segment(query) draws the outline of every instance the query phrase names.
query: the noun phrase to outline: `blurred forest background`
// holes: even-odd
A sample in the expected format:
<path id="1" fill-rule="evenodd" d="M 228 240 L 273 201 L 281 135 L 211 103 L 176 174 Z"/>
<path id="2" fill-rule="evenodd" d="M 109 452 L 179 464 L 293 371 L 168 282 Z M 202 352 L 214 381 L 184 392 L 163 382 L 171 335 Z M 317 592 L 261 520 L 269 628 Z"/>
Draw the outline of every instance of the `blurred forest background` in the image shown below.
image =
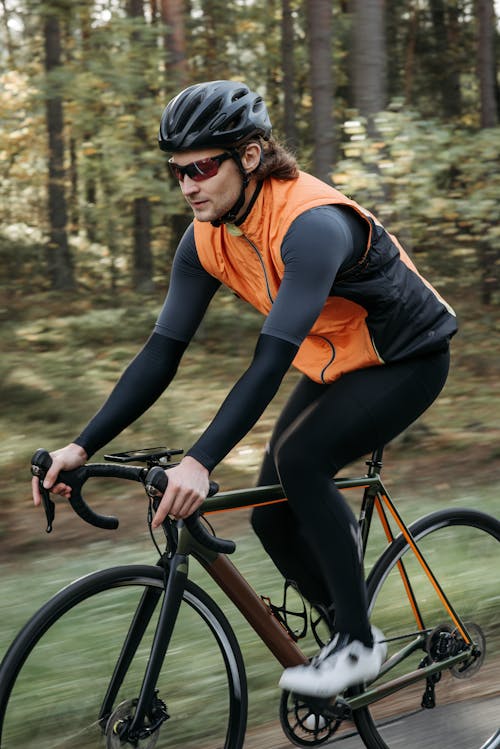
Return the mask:
<path id="1" fill-rule="evenodd" d="M 157 149 L 157 129 L 162 108 L 179 89 L 194 82 L 220 78 L 243 80 L 266 97 L 276 136 L 296 152 L 301 166 L 338 187 L 374 212 L 400 238 L 420 268 L 457 309 L 462 329 L 453 346 L 453 371 L 444 395 L 419 425 L 394 446 L 401 475 L 432 480 L 436 492 L 448 493 L 453 482 L 443 469 L 451 468 L 460 483 L 491 485 L 500 472 L 497 307 L 500 295 L 499 9 L 494 0 L 51 0 L 1 0 L 0 5 L 0 307 L 1 331 L 0 492 L 0 538 L 12 530 L 11 508 L 15 493 L 26 499 L 29 456 L 42 444 L 51 449 L 70 441 L 97 409 L 120 372 L 149 334 L 164 296 L 175 246 L 191 217 L 176 185 L 167 178 L 166 156 Z M 187 448 L 204 427 L 251 354 L 261 321 L 233 297 L 219 293 L 168 394 L 115 444 L 121 449 L 169 441 Z M 262 421 L 216 473 L 225 488 L 252 479 L 273 418 L 294 379 L 293 373 Z"/>

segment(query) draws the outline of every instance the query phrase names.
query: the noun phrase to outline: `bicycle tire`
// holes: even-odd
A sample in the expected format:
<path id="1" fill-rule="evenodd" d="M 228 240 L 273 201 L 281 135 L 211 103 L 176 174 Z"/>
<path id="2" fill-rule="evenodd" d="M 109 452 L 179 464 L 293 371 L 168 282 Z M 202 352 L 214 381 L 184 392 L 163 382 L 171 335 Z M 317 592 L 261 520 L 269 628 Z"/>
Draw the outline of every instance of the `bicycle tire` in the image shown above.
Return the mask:
<path id="1" fill-rule="evenodd" d="M 105 692 L 139 600 L 148 599 L 157 612 L 164 585 L 163 570 L 155 566 L 129 565 L 95 572 L 70 584 L 42 606 L 22 629 L 7 652 L 0 667 L 0 749 L 56 748 L 77 749 L 107 746 L 103 733 L 108 715 L 100 714 Z M 229 622 L 217 604 L 197 585 L 188 580 L 174 632 L 158 682 L 159 698 L 165 702 L 169 716 L 154 736 L 139 742 L 140 749 L 167 745 L 176 749 L 208 748 L 241 749 L 245 736 L 247 712 L 247 689 L 244 663 L 238 643 Z M 140 643 L 133 651 L 133 659 L 117 682 L 120 688 L 108 713 L 136 698 L 144 674 L 155 618 L 154 614 Z M 147 621 L 146 614 L 135 619 Z"/>
<path id="2" fill-rule="evenodd" d="M 461 670 L 461 666 L 442 673 L 435 689 L 436 706 L 432 709 L 423 708 L 421 703 L 426 687 L 425 680 L 353 713 L 354 722 L 367 749 L 388 749 L 403 745 L 408 749 L 429 749 L 439 744 L 440 749 L 498 749 L 500 742 L 498 731 L 498 716 L 500 712 L 500 687 L 496 676 L 500 662 L 500 604 L 494 576 L 500 567 L 500 521 L 479 511 L 449 508 L 428 515 L 413 523 L 410 528 L 419 548 L 461 618 L 471 629 L 483 650 L 484 662 L 480 659 Z M 417 653 L 417 661 L 432 653 L 432 660 L 439 660 L 440 654 L 438 648 L 451 641 L 446 630 L 446 615 L 436 596 L 430 594 L 430 586 L 404 538 L 399 535 L 376 562 L 367 580 L 370 611 L 373 623 L 379 626 L 388 640 L 403 633 L 401 616 L 405 595 L 396 596 L 397 562 L 403 560 L 408 569 L 411 583 L 417 595 L 426 588 L 428 592 L 422 603 L 425 626 L 436 630 L 427 638 L 426 651 Z M 391 615 L 387 608 L 393 606 L 400 625 L 390 624 Z M 419 668 L 416 662 L 411 668 L 406 667 L 406 671 Z M 414 579 L 417 573 L 422 579 Z"/>

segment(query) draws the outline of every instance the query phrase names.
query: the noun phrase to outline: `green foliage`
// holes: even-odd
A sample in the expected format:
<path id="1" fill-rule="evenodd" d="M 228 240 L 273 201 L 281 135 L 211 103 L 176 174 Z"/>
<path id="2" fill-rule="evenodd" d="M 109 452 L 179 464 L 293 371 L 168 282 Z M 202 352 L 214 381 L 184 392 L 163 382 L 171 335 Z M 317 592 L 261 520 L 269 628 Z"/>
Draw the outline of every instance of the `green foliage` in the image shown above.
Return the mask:
<path id="1" fill-rule="evenodd" d="M 338 164 L 333 179 L 335 184 L 371 210 L 401 239 L 409 251 L 429 259 L 441 272 L 445 280 L 451 278 L 467 286 L 483 278 L 484 273 L 495 273 L 494 268 L 483 266 L 483 253 L 485 245 L 498 264 L 500 256 L 500 241 L 498 196 L 500 189 L 500 173 L 498 169 L 498 143 L 500 128 L 477 131 L 445 124 L 437 120 L 422 120 L 417 114 L 402 110 L 381 113 L 377 119 L 377 137 L 368 138 L 363 120 L 354 118 L 345 124 L 346 140 L 344 147 L 345 158 Z"/>
<path id="2" fill-rule="evenodd" d="M 38 108 L 33 103 L 36 90 L 28 74 L 14 70 L 8 70 L 0 74 L 0 160 L 2 164 L 0 175 L 0 195 L 2 222 L 4 227 L 26 223 L 33 229 L 38 229 L 45 224 L 45 142 L 46 138 L 43 118 Z M 15 234 L 17 230 L 10 229 Z"/>

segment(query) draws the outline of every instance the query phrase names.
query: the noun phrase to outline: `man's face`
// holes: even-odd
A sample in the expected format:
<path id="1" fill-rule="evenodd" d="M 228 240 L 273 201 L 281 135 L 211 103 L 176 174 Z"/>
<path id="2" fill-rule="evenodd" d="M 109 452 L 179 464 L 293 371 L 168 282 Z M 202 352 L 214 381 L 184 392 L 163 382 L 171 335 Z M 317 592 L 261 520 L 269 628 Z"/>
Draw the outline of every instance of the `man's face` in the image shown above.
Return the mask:
<path id="1" fill-rule="evenodd" d="M 239 197 L 242 186 L 242 178 L 237 165 L 232 158 L 223 161 L 218 167 L 217 174 L 201 181 L 196 181 L 185 174 L 179 184 L 184 197 L 193 210 L 194 215 L 199 221 L 206 222 L 217 220 L 231 209 Z M 173 154 L 172 161 L 181 167 L 206 158 L 219 155 L 225 151 L 221 148 L 208 148 L 204 149 L 177 152 Z"/>

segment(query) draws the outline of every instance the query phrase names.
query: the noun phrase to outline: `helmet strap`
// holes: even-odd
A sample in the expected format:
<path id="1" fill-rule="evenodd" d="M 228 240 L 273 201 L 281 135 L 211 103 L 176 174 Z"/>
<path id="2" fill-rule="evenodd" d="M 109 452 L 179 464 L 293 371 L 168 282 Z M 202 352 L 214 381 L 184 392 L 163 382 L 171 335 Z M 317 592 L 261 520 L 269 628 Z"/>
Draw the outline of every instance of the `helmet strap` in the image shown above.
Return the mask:
<path id="1" fill-rule="evenodd" d="M 250 181 L 250 176 L 246 171 L 243 166 L 239 152 L 235 147 L 228 149 L 237 165 L 242 177 L 242 187 L 238 198 L 230 210 L 221 217 L 211 222 L 212 226 L 219 227 L 224 223 L 234 223 L 238 214 L 245 203 L 246 195 L 246 189 Z"/>

